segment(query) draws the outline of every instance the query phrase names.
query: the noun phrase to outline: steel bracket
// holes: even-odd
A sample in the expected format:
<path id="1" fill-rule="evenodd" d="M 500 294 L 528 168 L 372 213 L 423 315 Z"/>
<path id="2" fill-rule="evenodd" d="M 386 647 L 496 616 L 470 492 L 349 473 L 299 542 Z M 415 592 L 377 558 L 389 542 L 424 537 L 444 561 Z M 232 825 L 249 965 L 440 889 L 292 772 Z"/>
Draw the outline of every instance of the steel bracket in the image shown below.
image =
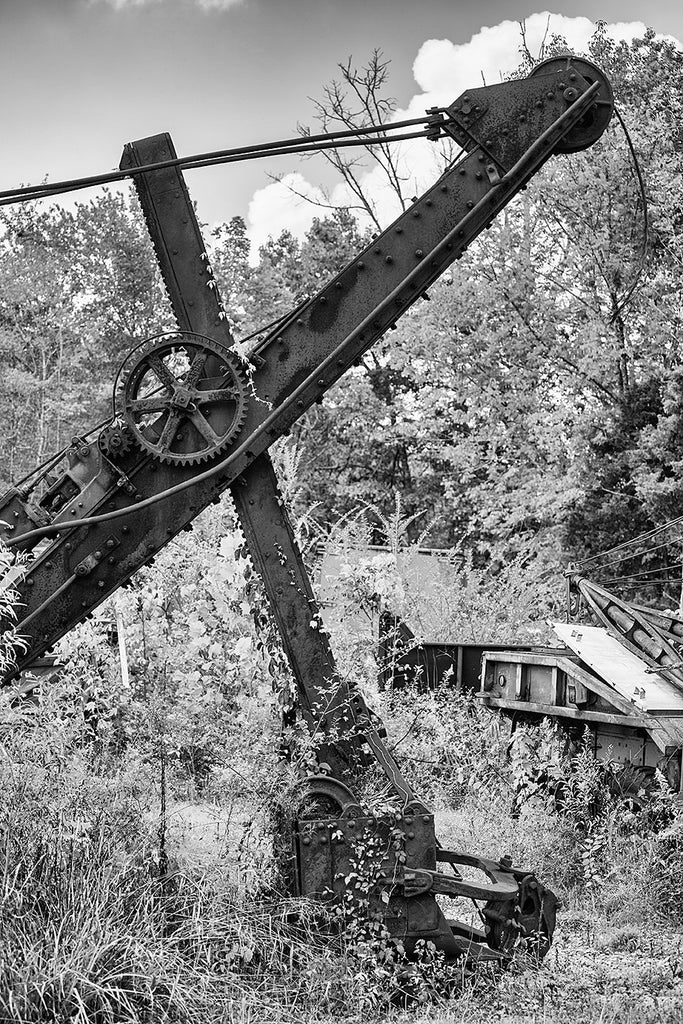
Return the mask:
<path id="1" fill-rule="evenodd" d="M 112 550 L 119 546 L 120 540 L 115 536 L 110 536 L 106 541 L 104 547 L 96 550 L 92 552 L 80 561 L 74 568 L 74 574 L 79 577 L 83 577 L 88 575 L 110 554 Z"/>

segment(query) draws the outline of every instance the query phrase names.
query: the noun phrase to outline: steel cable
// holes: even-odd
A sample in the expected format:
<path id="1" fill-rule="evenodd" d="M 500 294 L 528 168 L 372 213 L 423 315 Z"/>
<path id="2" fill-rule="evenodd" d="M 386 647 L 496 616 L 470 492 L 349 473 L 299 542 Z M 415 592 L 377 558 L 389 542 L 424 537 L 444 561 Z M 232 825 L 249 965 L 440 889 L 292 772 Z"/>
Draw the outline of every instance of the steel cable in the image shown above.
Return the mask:
<path id="1" fill-rule="evenodd" d="M 656 573 L 668 573 L 670 570 L 683 567 L 683 561 L 679 561 L 664 566 L 660 566 L 623 576 L 610 578 L 600 581 L 600 585 L 615 584 L 619 584 Z"/>
<path id="2" fill-rule="evenodd" d="M 679 537 L 674 539 L 670 539 L 660 544 L 655 545 L 622 557 L 591 567 L 593 571 L 598 571 L 603 569 L 607 569 L 633 559 L 649 555 L 656 551 L 669 547 L 674 543 L 680 543 L 683 538 Z"/>
<path id="3" fill-rule="evenodd" d="M 142 174 L 174 167 L 191 169 L 280 155 L 304 155 L 335 148 L 376 145 L 429 137 L 434 138 L 440 135 L 437 125 L 426 127 L 421 132 L 411 132 L 388 136 L 386 132 L 429 122 L 431 115 L 386 125 L 370 126 L 360 129 L 302 137 L 255 145 L 173 158 L 158 162 L 79 178 L 59 181 L 52 184 L 31 185 L 0 191 L 0 206 L 9 205 L 29 200 L 45 198 L 98 185 L 111 183 Z M 386 137 L 377 139 L 362 137 L 385 132 Z"/>
<path id="4" fill-rule="evenodd" d="M 659 534 L 675 525 L 683 522 L 683 515 L 656 527 L 649 531 L 646 531 L 627 541 L 621 543 L 613 547 L 574 562 L 574 566 L 582 568 L 607 555 L 615 553 Z M 591 564 L 591 569 L 601 568 L 611 563 L 602 563 L 602 565 L 595 566 Z"/>

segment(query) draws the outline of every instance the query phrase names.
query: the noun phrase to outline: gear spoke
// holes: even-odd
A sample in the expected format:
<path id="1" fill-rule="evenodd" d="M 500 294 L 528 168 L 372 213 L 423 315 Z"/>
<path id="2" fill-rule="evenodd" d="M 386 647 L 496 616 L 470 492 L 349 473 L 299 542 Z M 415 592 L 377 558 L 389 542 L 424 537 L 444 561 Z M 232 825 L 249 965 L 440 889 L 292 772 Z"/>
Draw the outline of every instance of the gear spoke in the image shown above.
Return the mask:
<path id="1" fill-rule="evenodd" d="M 150 367 L 162 384 L 173 393 L 180 383 L 171 372 L 160 357 L 153 352 L 148 358 L 148 362 Z"/>
<path id="2" fill-rule="evenodd" d="M 215 445 L 219 443 L 221 439 L 201 413 L 197 411 L 192 411 L 189 416 L 190 420 L 203 437 L 212 444 Z"/>
<path id="3" fill-rule="evenodd" d="M 155 447 L 159 452 L 170 449 L 170 446 L 180 422 L 180 413 L 174 409 L 170 409 L 167 418 Z"/>
<path id="4" fill-rule="evenodd" d="M 191 363 L 190 368 L 184 380 L 184 385 L 188 388 L 195 388 L 199 380 L 205 365 L 208 353 L 200 350 L 195 355 Z"/>
<path id="5" fill-rule="evenodd" d="M 147 413 L 162 412 L 168 408 L 168 403 L 164 396 L 154 398 L 149 398 L 135 399 L 128 402 L 127 407 L 131 412 L 137 415 Z"/>
<path id="6" fill-rule="evenodd" d="M 225 388 L 205 391 L 197 391 L 194 399 L 196 406 L 217 402 L 223 402 L 227 400 L 234 400 L 238 395 L 238 391 L 236 385 L 227 385 Z"/>

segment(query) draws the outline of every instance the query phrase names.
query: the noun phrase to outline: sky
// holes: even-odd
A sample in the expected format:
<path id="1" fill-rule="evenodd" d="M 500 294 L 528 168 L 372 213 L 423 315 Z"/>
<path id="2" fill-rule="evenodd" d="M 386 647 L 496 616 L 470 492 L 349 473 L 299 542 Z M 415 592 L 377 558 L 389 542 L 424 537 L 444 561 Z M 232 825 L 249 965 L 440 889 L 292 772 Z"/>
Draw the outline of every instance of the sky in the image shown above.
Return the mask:
<path id="1" fill-rule="evenodd" d="M 519 21 L 524 18 L 531 50 L 538 45 L 546 29 L 549 14 L 529 0 L 157 0 L 0 0 L 0 188 L 104 172 L 117 166 L 124 143 L 167 130 L 181 155 L 295 136 L 298 123 L 313 125 L 313 102 L 349 56 L 361 66 L 377 47 L 391 60 L 390 91 L 399 104 L 396 116 L 419 116 L 429 105 L 451 103 L 467 86 L 496 81 L 519 63 Z M 201 220 L 212 225 L 240 214 L 246 221 L 254 247 L 287 227 L 300 237 L 320 210 L 295 196 L 289 187 L 322 199 L 321 187 L 338 203 L 345 197 L 320 156 L 304 161 L 291 157 L 185 172 Z M 606 20 L 618 39 L 640 34 L 646 23 L 660 33 L 683 41 L 683 3 L 679 0 L 556 0 L 549 29 L 565 35 L 572 48 L 584 45 L 597 19 Z M 419 186 L 432 158 L 429 142 L 419 142 L 403 153 Z M 367 183 L 387 217 L 392 203 L 383 200 L 379 179 L 370 173 Z M 76 197 L 81 201 L 96 193 L 83 191 Z"/>

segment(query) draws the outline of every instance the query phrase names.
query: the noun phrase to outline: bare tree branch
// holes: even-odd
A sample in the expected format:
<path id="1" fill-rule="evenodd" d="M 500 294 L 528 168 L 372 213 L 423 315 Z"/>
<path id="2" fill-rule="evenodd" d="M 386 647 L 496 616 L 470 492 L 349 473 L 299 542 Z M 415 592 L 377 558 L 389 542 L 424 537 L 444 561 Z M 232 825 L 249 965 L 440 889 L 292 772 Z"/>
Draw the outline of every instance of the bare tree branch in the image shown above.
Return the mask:
<path id="1" fill-rule="evenodd" d="M 381 51 L 376 48 L 365 67 L 359 69 L 353 65 L 352 57 L 337 65 L 342 78 L 325 85 L 322 100 L 313 100 L 316 121 L 323 132 L 348 129 L 356 130 L 386 122 L 397 108 L 397 100 L 384 94 L 388 76 L 389 61 L 383 59 Z M 409 201 L 404 193 L 408 176 L 401 173 L 397 151 L 384 132 L 376 136 L 372 147 L 368 147 L 363 158 L 346 156 L 341 150 L 333 149 L 322 153 L 339 174 L 359 205 L 347 207 L 363 211 L 377 230 L 381 231 L 382 227 L 375 204 L 361 181 L 361 170 L 374 163 L 383 173 L 389 186 L 397 198 L 402 212 L 408 208 Z M 299 125 L 297 130 L 304 138 L 312 134 L 310 127 Z"/>

